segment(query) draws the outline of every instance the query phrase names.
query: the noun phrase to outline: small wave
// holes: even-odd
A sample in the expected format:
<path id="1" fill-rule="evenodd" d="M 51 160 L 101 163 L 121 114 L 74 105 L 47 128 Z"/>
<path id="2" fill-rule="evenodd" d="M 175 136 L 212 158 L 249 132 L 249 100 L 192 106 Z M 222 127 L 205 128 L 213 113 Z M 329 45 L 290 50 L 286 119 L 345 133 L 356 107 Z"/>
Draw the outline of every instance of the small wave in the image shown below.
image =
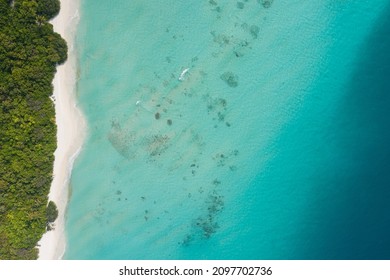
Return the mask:
<path id="1" fill-rule="evenodd" d="M 191 68 L 187 68 L 183 70 L 180 75 L 178 79 L 181 81 L 185 80 L 184 79 L 184 77 L 189 70 Z"/>

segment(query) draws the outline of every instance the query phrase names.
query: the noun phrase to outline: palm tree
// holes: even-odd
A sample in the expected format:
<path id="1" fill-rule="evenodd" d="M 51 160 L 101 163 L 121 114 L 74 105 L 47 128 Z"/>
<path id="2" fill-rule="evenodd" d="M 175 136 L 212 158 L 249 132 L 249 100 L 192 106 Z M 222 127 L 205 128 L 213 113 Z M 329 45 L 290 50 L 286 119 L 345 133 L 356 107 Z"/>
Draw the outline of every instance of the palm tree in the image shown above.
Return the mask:
<path id="1" fill-rule="evenodd" d="M 38 15 L 36 17 L 36 21 L 39 26 L 42 26 L 45 22 L 46 24 L 46 18 L 44 16 Z"/>

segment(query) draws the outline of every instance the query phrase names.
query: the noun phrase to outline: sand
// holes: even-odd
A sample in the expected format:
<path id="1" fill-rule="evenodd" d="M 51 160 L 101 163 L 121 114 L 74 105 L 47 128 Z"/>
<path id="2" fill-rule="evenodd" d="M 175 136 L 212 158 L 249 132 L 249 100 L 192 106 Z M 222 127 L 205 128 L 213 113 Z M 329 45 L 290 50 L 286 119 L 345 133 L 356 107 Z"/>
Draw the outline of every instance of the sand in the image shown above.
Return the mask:
<path id="1" fill-rule="evenodd" d="M 55 157 L 53 175 L 53 179 L 49 195 L 49 199 L 55 202 L 59 211 L 59 215 L 55 223 L 55 229 L 44 234 L 42 238 L 38 243 L 39 253 L 39 259 L 61 259 L 65 251 L 66 245 L 64 230 L 64 218 L 69 192 L 69 180 L 73 163 L 81 149 L 85 133 L 86 127 L 82 114 L 76 105 L 76 99 L 75 95 L 77 78 L 77 57 L 75 52 L 74 39 L 79 18 L 78 9 L 79 5 L 78 1 L 61 1 L 61 10 L 59 15 L 52 20 L 55 32 L 59 33 L 67 42 L 68 46 L 68 58 L 65 64 L 58 67 L 53 83 L 54 87 L 53 100 L 55 106 L 57 130 L 57 148 L 55 152 Z"/>

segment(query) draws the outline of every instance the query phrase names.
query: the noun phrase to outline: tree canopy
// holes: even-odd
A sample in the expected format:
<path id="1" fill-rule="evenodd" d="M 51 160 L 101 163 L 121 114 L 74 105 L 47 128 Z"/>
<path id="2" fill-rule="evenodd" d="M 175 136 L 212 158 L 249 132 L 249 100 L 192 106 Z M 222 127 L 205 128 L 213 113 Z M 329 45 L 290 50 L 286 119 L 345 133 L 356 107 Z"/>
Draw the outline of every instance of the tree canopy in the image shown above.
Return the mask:
<path id="1" fill-rule="evenodd" d="M 37 5 L 38 3 L 37 10 L 37 14 L 43 16 L 48 20 L 53 18 L 59 13 L 60 9 L 60 1 L 58 0 L 37 0 Z"/>
<path id="2" fill-rule="evenodd" d="M 56 148 L 56 130 L 54 106 L 50 99 L 53 90 L 52 81 L 58 64 L 63 63 L 67 57 L 67 48 L 66 43 L 60 36 L 54 32 L 51 24 L 47 20 L 57 14 L 59 9 L 59 4 L 57 0 L 21 1 L 0 0 L 0 259 L 37 259 L 37 243 L 45 231 L 47 224 L 53 221 L 56 208 L 52 205 L 48 208 L 48 193 L 50 188 L 54 158 L 53 154 Z"/>

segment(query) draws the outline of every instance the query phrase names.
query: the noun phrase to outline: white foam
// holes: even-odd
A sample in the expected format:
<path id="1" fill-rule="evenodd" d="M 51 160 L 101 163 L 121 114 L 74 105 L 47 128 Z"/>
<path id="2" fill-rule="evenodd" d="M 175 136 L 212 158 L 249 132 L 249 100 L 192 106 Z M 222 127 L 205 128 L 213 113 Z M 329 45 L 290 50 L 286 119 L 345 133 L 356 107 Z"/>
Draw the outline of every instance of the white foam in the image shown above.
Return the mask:
<path id="1" fill-rule="evenodd" d="M 186 74 L 190 69 L 191 68 L 187 68 L 183 70 L 180 75 L 178 79 L 181 81 L 183 81 Z"/>

